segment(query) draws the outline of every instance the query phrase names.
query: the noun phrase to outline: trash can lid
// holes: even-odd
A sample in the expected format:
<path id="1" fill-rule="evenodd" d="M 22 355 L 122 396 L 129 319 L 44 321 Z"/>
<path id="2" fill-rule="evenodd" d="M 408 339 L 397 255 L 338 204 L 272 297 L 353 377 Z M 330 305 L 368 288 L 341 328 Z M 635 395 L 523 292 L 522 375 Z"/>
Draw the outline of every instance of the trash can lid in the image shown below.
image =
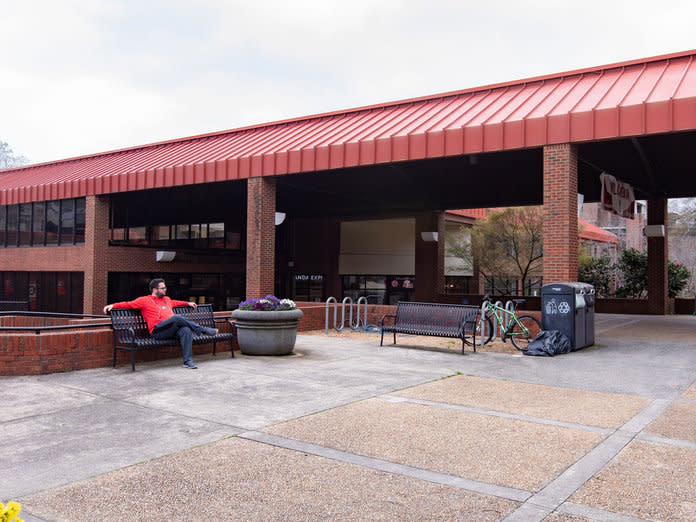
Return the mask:
<path id="1" fill-rule="evenodd" d="M 542 293 L 550 294 L 551 293 L 566 293 L 570 292 L 578 294 L 584 294 L 589 293 L 589 286 L 594 293 L 594 286 L 581 282 L 560 282 L 558 283 L 553 283 L 542 286 Z"/>

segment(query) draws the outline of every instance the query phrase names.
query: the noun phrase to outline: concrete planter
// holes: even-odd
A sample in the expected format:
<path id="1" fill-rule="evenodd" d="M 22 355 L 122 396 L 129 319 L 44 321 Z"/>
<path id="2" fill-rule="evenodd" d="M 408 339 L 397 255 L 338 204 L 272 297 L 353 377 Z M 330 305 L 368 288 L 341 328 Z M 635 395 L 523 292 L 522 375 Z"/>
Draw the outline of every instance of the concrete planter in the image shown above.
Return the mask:
<path id="1" fill-rule="evenodd" d="M 237 331 L 237 340 L 242 353 L 248 355 L 284 355 L 292 353 L 295 344 L 298 322 L 303 313 L 300 309 L 281 311 L 259 311 L 237 310 L 232 311 L 232 316 L 235 320 Z"/>

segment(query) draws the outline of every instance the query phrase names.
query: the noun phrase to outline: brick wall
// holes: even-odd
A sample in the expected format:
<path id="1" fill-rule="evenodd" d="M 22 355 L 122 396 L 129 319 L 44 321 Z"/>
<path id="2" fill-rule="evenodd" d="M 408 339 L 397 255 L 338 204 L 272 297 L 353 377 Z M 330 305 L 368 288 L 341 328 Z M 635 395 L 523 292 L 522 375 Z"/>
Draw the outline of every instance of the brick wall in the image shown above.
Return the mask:
<path id="1" fill-rule="evenodd" d="M 543 203 L 544 217 L 543 234 L 544 240 L 543 279 L 546 284 L 561 281 L 575 281 L 577 277 L 578 230 L 577 215 L 577 189 L 578 185 L 577 168 L 577 146 L 567 144 L 545 146 L 543 152 Z"/>
<path id="2" fill-rule="evenodd" d="M 256 177 L 247 179 L 247 251 L 246 274 L 246 299 L 261 297 L 274 293 L 275 257 L 275 233 L 276 185 L 275 178 Z"/>
<path id="3" fill-rule="evenodd" d="M 84 294 L 83 313 L 99 313 L 107 303 L 107 281 L 109 249 L 108 245 L 109 235 L 109 199 L 105 196 L 87 196 L 85 208 L 85 245 L 83 249 Z"/>
<path id="4" fill-rule="evenodd" d="M 21 332 L 3 332 L 0 336 L 0 376 L 35 375 L 112 366 L 113 360 L 113 340 L 111 327 L 96 327 L 71 330 L 46 331 L 38 335 L 31 331 Z M 144 351 L 136 353 L 136 362 L 181 358 L 181 347 L 172 347 Z M 5 316 L 1 326 L 36 325 L 36 318 Z M 130 353 L 119 351 L 117 355 L 117 366 L 130 365 Z M 212 353 L 213 345 L 194 345 L 194 355 Z M 53 319 L 48 322 L 41 318 L 41 325 L 66 323 L 64 319 Z M 229 342 L 218 343 L 217 350 L 218 354 L 229 349 Z M 219 325 L 222 331 L 230 331 L 229 323 Z M 80 322 L 103 323 L 105 319 L 94 319 Z"/>

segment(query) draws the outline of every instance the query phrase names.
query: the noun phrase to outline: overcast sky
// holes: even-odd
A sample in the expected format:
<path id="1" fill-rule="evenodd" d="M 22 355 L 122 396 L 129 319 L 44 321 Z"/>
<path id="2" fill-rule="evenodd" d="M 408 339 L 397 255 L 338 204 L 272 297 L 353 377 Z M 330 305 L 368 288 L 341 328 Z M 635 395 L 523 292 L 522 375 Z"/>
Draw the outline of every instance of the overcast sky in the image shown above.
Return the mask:
<path id="1" fill-rule="evenodd" d="M 0 113 L 0 141 L 7 141 L 15 152 L 36 163 L 306 115 L 485 85 L 696 48 L 695 1 L 566 1 L 334 0 L 204 0 L 194 1 L 160 0 L 0 0 L 0 80 L 3 107 Z"/>

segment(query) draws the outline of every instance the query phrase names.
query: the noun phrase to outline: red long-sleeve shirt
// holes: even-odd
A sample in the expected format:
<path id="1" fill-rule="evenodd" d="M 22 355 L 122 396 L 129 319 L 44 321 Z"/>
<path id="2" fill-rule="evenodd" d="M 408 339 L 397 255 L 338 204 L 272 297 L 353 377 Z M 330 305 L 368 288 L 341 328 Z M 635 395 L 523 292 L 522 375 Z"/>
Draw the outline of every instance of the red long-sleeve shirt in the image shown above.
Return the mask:
<path id="1" fill-rule="evenodd" d="M 113 304 L 113 308 L 119 309 L 139 309 L 148 326 L 150 333 L 158 323 L 174 315 L 173 308 L 175 306 L 189 305 L 187 301 L 173 300 L 166 296 L 162 298 L 158 298 L 152 295 L 140 297 L 132 301 L 118 302 Z"/>

